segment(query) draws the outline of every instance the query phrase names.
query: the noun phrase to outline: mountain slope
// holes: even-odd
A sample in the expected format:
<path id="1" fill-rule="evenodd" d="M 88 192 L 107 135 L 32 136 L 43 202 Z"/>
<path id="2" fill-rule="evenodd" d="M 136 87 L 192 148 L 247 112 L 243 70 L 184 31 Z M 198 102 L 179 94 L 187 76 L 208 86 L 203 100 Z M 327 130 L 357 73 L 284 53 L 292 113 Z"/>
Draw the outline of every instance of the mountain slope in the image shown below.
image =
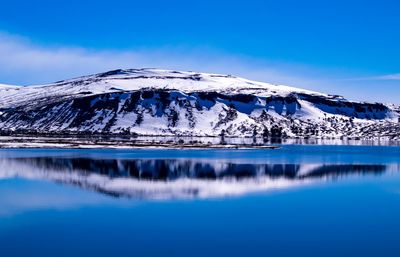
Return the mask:
<path id="1" fill-rule="evenodd" d="M 375 103 L 352 102 L 340 97 L 296 88 L 252 81 L 227 75 L 172 71 L 152 69 L 131 69 L 129 70 L 118 70 L 62 81 L 47 85 L 23 87 L 0 87 L 0 130 L 4 133 L 10 132 L 55 134 L 66 133 L 88 133 L 158 135 L 217 136 L 222 134 L 228 136 L 321 137 L 350 137 L 399 139 L 400 129 L 399 122 L 400 112 L 398 106 Z"/>

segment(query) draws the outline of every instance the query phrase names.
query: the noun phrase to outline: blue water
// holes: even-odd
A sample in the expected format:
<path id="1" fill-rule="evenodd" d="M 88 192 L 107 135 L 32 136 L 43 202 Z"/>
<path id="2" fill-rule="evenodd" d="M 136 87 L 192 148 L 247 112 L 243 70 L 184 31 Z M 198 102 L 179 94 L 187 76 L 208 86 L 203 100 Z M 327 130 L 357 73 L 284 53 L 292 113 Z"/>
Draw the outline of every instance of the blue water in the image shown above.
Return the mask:
<path id="1" fill-rule="evenodd" d="M 56 150 L 52 149 L 20 150 L 0 150 L 0 256 L 361 256 L 399 256 L 400 246 L 400 147 L 374 146 L 336 146 L 288 145 L 276 150 Z M 228 183 L 230 191 L 212 190 L 214 183 Z M 266 187 L 255 191 L 251 190 L 265 180 L 269 181 Z M 180 190 L 182 181 L 190 181 L 189 190 Z M 285 187 L 274 187 L 279 182 L 285 182 Z M 163 185 L 167 188 L 163 191 L 153 185 Z M 141 187 L 140 191 L 130 187 Z M 85 180 L 92 176 L 97 179 Z M 140 184 L 128 184 L 133 181 Z"/>

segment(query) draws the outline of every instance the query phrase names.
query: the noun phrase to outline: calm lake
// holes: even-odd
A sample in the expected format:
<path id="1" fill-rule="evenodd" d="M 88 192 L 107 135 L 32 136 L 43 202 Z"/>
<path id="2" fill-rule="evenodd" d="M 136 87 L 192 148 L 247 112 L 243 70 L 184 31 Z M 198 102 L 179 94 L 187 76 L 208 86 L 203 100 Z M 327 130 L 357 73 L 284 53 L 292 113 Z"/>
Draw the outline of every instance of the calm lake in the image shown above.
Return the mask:
<path id="1" fill-rule="evenodd" d="M 304 145 L 283 145 L 279 150 L 89 150 L 27 149 L 0 150 L 0 256 L 185 256 L 386 256 L 400 256 L 400 146 Z"/>

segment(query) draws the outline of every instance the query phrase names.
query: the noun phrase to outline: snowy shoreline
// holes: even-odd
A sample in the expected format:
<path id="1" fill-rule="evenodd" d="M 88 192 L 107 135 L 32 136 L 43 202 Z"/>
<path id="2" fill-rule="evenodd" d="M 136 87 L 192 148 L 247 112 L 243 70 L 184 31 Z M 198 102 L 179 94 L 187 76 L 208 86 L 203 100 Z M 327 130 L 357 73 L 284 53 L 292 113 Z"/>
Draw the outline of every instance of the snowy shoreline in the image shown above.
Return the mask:
<path id="1" fill-rule="evenodd" d="M 321 138 L 300 138 L 270 139 L 246 137 L 227 137 L 222 139 L 221 137 L 184 137 L 162 136 L 153 136 L 131 137 L 100 135 L 91 136 L 41 135 L 34 136 L 32 135 L 17 135 L 13 136 L 0 136 L 0 149 L 31 148 L 48 148 L 71 149 L 169 149 L 276 149 L 281 147 L 281 145 L 289 145 L 293 144 L 300 145 L 355 145 L 390 146 L 400 146 L 400 141 L 383 139 L 370 139 L 366 140 L 358 139 L 337 139 L 331 138 L 327 139 Z"/>
<path id="2" fill-rule="evenodd" d="M 164 142 L 160 141 L 155 142 L 150 140 L 146 141 L 109 140 L 103 140 L 101 141 L 93 139 L 83 138 L 61 138 L 53 137 L 49 138 L 41 137 L 0 137 L 0 149 L 9 148 L 49 148 L 82 149 L 153 149 L 157 148 L 168 149 L 277 149 L 279 146 L 263 144 L 252 144 L 212 143 L 208 142 L 208 143 L 198 141 L 194 142 L 186 142 L 178 140 L 174 142 L 168 141 Z"/>

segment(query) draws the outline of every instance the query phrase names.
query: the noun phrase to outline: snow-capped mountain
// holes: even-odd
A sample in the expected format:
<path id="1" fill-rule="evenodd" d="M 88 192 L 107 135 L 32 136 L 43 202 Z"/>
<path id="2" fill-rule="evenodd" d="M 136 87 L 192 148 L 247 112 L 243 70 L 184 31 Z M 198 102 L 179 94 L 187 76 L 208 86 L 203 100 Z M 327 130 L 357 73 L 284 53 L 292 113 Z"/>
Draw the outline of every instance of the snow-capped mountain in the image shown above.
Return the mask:
<path id="1" fill-rule="evenodd" d="M 229 75 L 173 71 L 154 69 L 131 69 L 113 71 L 57 82 L 52 84 L 36 86 L 14 86 L 0 85 L 0 132 L 39 133 L 47 134 L 82 133 L 128 134 L 137 135 L 236 136 L 291 137 L 347 137 L 400 139 L 399 106 L 376 103 L 355 102 L 336 95 L 330 95 L 286 86 L 257 82 Z"/>

